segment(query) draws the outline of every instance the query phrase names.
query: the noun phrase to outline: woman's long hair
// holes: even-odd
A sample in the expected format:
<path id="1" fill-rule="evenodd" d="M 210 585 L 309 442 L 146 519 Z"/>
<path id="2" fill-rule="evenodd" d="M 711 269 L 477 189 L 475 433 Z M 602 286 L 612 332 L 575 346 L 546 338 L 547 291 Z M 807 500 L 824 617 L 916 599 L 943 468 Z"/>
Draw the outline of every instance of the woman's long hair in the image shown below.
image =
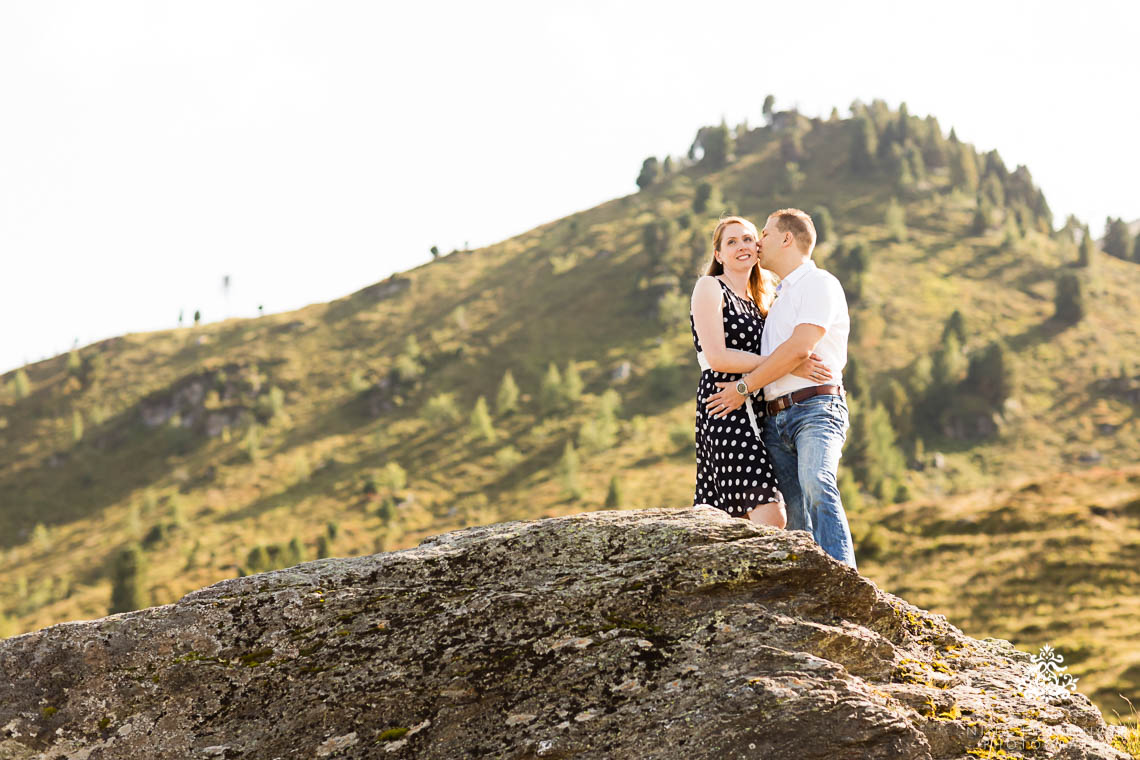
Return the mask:
<path id="1" fill-rule="evenodd" d="M 756 263 L 749 274 L 748 285 L 748 290 L 761 313 L 766 316 L 775 294 L 775 284 L 773 275 Z M 752 229 L 759 245 L 759 236 L 753 223 L 741 216 L 729 216 L 721 218 L 713 234 L 713 254 L 704 274 L 715 276 L 723 274 L 724 270 L 722 263 L 717 260 L 715 255 L 720 249 L 724 229 L 728 224 L 739 223 Z"/>

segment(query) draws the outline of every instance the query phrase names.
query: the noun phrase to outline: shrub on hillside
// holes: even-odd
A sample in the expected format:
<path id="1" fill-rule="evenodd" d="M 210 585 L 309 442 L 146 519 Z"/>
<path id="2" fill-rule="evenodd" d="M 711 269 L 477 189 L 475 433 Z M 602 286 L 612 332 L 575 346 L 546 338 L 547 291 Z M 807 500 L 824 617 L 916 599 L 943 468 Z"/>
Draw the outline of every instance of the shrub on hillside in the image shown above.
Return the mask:
<path id="1" fill-rule="evenodd" d="M 450 425 L 459 421 L 460 413 L 453 394 L 449 392 L 442 392 L 431 397 L 425 404 L 421 413 L 424 420 L 433 425 Z"/>

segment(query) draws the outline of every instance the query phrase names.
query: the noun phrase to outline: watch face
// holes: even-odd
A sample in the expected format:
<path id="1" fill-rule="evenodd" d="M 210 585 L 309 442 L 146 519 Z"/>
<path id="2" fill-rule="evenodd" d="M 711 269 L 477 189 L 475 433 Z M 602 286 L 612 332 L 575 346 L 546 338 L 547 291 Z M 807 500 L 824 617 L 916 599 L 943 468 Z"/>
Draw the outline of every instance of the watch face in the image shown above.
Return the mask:
<path id="1" fill-rule="evenodd" d="M 744 381 L 738 381 L 736 388 L 737 392 L 742 395 L 746 395 L 748 390 L 747 385 Z"/>

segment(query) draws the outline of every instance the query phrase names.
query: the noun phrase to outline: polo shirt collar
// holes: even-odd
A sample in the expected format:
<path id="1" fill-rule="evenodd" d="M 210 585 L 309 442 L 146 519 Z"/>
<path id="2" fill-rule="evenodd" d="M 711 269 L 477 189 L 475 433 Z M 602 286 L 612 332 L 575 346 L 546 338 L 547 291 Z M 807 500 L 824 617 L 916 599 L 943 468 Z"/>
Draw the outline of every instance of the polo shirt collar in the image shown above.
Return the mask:
<path id="1" fill-rule="evenodd" d="M 785 277 L 779 284 L 776 289 L 777 294 L 787 287 L 792 287 L 790 286 L 816 268 L 814 261 L 807 259 Z"/>

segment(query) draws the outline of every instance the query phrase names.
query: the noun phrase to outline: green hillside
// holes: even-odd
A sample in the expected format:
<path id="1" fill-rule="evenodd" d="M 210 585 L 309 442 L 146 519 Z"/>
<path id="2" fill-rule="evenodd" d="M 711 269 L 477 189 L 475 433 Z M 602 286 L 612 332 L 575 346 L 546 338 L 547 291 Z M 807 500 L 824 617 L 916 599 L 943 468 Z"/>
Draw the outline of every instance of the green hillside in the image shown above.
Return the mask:
<path id="1" fill-rule="evenodd" d="M 480 250 L 455 252 L 332 302 L 277 315 L 114 338 L 6 374 L 0 385 L 0 635 L 108 613 L 115 576 L 126 604 L 164 603 L 223 578 L 326 555 L 343 556 L 414 546 L 424 536 L 471 525 L 621 506 L 687 506 L 693 489 L 692 423 L 697 375 L 687 316 L 689 291 L 705 264 L 714 220 L 727 209 L 758 220 L 780 206 L 825 207 L 832 222 L 816 258 L 844 280 L 852 305 L 852 430 L 844 460 L 845 486 L 862 572 L 893 593 L 943 614 L 973 636 L 1003 636 L 1028 651 L 1052 642 L 1106 713 L 1128 709 L 1117 693 L 1140 698 L 1140 652 L 1136 648 L 1140 539 L 1139 316 L 1134 305 L 1140 265 L 1080 247 L 1072 223 L 1055 232 L 1049 209 L 1025 168 L 1007 169 L 996 153 L 981 155 L 936 124 L 875 103 L 829 121 L 778 112 L 764 128 L 702 128 L 690 157 L 649 164 L 639 191 Z M 503 376 L 509 370 L 519 390 L 513 412 L 500 409 Z M 472 415 L 481 396 L 489 414 Z"/>

